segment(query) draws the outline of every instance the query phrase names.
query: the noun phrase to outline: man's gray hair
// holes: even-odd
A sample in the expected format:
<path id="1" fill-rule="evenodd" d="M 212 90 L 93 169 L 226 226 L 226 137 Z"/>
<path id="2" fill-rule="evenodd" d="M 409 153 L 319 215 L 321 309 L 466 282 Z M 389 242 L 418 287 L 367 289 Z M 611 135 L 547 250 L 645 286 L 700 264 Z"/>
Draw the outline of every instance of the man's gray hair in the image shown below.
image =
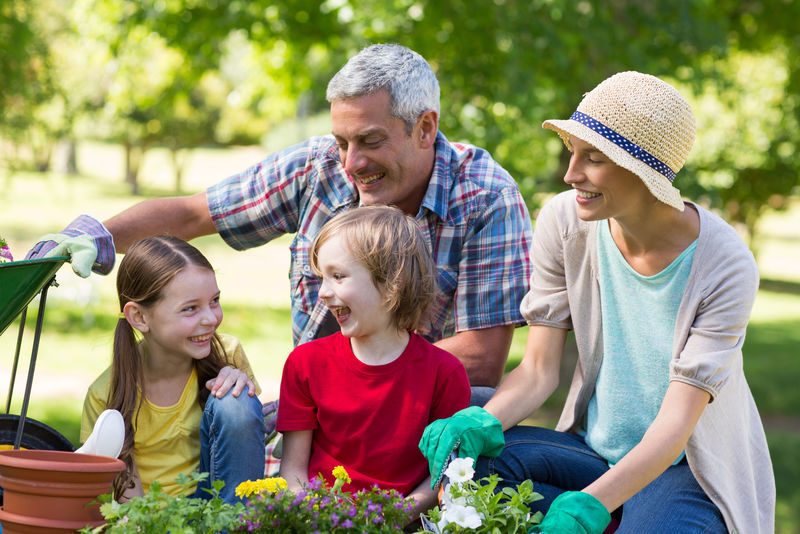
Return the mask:
<path id="1" fill-rule="evenodd" d="M 387 90 L 391 98 L 391 115 L 404 121 L 410 133 L 421 114 L 429 109 L 440 113 L 440 89 L 436 77 L 427 61 L 419 54 L 403 46 L 391 44 L 376 44 L 365 48 L 349 60 L 330 81 L 327 88 L 326 97 L 329 102 L 339 99 L 348 99 L 372 94 L 383 89 Z"/>

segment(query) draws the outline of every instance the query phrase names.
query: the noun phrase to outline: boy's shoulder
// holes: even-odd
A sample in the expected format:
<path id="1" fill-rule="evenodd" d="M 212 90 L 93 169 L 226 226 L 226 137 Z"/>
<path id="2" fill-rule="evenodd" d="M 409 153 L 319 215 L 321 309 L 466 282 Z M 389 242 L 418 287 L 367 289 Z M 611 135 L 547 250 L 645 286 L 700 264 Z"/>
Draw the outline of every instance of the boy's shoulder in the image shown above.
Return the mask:
<path id="1" fill-rule="evenodd" d="M 296 346 L 291 352 L 289 358 L 310 358 L 316 356 L 322 357 L 329 355 L 332 351 L 336 351 L 340 349 L 344 337 L 339 331 L 328 336 L 311 340 Z"/>
<path id="2" fill-rule="evenodd" d="M 447 368 L 462 365 L 459 359 L 451 353 L 435 345 L 417 333 L 412 333 L 409 343 L 415 359 L 424 359 L 433 364 Z"/>

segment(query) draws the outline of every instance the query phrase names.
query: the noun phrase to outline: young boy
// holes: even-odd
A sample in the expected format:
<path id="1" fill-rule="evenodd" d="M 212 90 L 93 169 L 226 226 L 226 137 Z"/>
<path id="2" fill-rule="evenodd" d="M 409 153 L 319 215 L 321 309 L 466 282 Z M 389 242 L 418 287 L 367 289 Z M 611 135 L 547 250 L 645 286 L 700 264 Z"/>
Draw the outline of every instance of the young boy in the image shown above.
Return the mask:
<path id="1" fill-rule="evenodd" d="M 425 426 L 436 419 L 448 417 L 469 404 L 470 390 L 466 372 L 459 360 L 415 333 L 435 295 L 434 266 L 418 224 L 395 207 L 364 206 L 339 214 L 325 225 L 312 246 L 309 264 L 321 280 L 319 295 L 338 322 L 341 332 L 296 347 L 287 359 L 283 372 L 277 428 L 283 433 L 284 447 L 280 474 L 295 491 L 318 473 L 330 480 L 332 468 L 342 464 L 351 475 L 353 491 L 376 484 L 384 489 L 394 489 L 416 500 L 415 517 L 435 503 L 426 461 L 417 446 Z"/>

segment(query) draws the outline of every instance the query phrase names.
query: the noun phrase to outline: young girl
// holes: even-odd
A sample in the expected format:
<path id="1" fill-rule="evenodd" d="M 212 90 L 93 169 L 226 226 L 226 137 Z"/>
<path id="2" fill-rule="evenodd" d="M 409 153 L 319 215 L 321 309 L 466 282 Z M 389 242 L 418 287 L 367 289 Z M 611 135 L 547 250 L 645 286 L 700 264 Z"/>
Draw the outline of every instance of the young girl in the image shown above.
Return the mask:
<path id="1" fill-rule="evenodd" d="M 468 405 L 471 392 L 464 367 L 454 356 L 436 347 L 414 332 L 435 295 L 434 266 L 417 223 L 398 209 L 385 206 L 369 206 L 346 211 L 325 224 L 312 246 L 310 262 L 313 271 L 322 278 L 319 294 L 340 325 L 341 332 L 298 346 L 289 356 L 284 366 L 277 425 L 284 438 L 281 474 L 295 490 L 319 474 L 330 480 L 333 467 L 343 465 L 352 477 L 352 491 L 378 484 L 382 489 L 394 489 L 416 500 L 418 513 L 429 509 L 436 499 L 431 489 L 426 463 L 417 446 L 425 426 L 435 419 L 449 416 Z"/>
<path id="2" fill-rule="evenodd" d="M 694 141 L 695 127 L 691 108 L 676 89 L 656 77 L 635 72 L 616 73 L 588 93 L 569 120 L 547 120 L 543 126 L 557 131 L 572 154 L 564 181 L 574 189 L 554 197 L 540 211 L 534 235 L 532 284 L 520 308 L 530 326 L 525 356 L 485 406 L 429 426 L 421 445 L 436 471 L 459 437 L 463 440 L 460 454 L 496 456 L 479 458 L 475 476 L 497 473 L 509 485 L 528 478 L 545 498 L 533 504 L 547 514 L 534 531 L 603 533 L 612 512 L 621 517 L 617 533 L 698 532 L 774 533 L 775 487 L 765 434 L 743 371 L 742 343 L 759 282 L 755 259 L 731 226 L 699 205 L 684 201 L 672 182 L 686 159 Z M 556 430 L 516 425 L 540 406 L 556 387 L 567 329 L 574 329 L 580 359 Z M 465 452 L 463 443 L 480 443 Z"/>
<path id="3" fill-rule="evenodd" d="M 121 314 L 115 331 L 112 365 L 93 382 L 87 394 L 82 415 L 81 441 L 88 439 L 99 413 L 108 408 L 120 411 L 125 421 L 126 433 L 120 459 L 124 460 L 128 469 L 117 477 L 114 486 L 115 497 L 125 499 L 142 494 L 157 479 L 169 495 L 179 494 L 183 488 L 174 481 L 180 473 L 209 472 L 209 479 L 198 485 L 195 495 L 207 498 L 212 479 L 226 482 L 220 496 L 227 501 L 235 501 L 234 488 L 243 480 L 260 478 L 264 472 L 264 431 L 260 404 L 256 396 L 258 388 L 242 348 L 236 338 L 215 333 L 223 317 L 215 275 L 207 259 L 194 247 L 179 239 L 168 236 L 156 236 L 139 241 L 130 248 L 119 266 L 117 285 Z"/>

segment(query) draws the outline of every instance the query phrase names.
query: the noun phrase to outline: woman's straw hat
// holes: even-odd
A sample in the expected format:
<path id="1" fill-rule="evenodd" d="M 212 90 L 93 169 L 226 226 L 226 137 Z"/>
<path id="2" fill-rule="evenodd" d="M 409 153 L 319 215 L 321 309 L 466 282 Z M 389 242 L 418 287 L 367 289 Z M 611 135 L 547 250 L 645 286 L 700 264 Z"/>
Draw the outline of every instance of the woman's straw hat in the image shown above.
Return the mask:
<path id="1" fill-rule="evenodd" d="M 575 113 L 568 120 L 546 120 L 542 126 L 556 131 L 569 148 L 568 137 L 574 136 L 598 149 L 615 163 L 639 176 L 657 199 L 682 211 L 683 205 L 679 190 L 672 185 L 672 181 L 687 159 L 695 138 L 695 120 L 690 106 L 675 88 L 655 76 L 630 71 L 616 74 L 606 79 L 584 96 Z"/>

